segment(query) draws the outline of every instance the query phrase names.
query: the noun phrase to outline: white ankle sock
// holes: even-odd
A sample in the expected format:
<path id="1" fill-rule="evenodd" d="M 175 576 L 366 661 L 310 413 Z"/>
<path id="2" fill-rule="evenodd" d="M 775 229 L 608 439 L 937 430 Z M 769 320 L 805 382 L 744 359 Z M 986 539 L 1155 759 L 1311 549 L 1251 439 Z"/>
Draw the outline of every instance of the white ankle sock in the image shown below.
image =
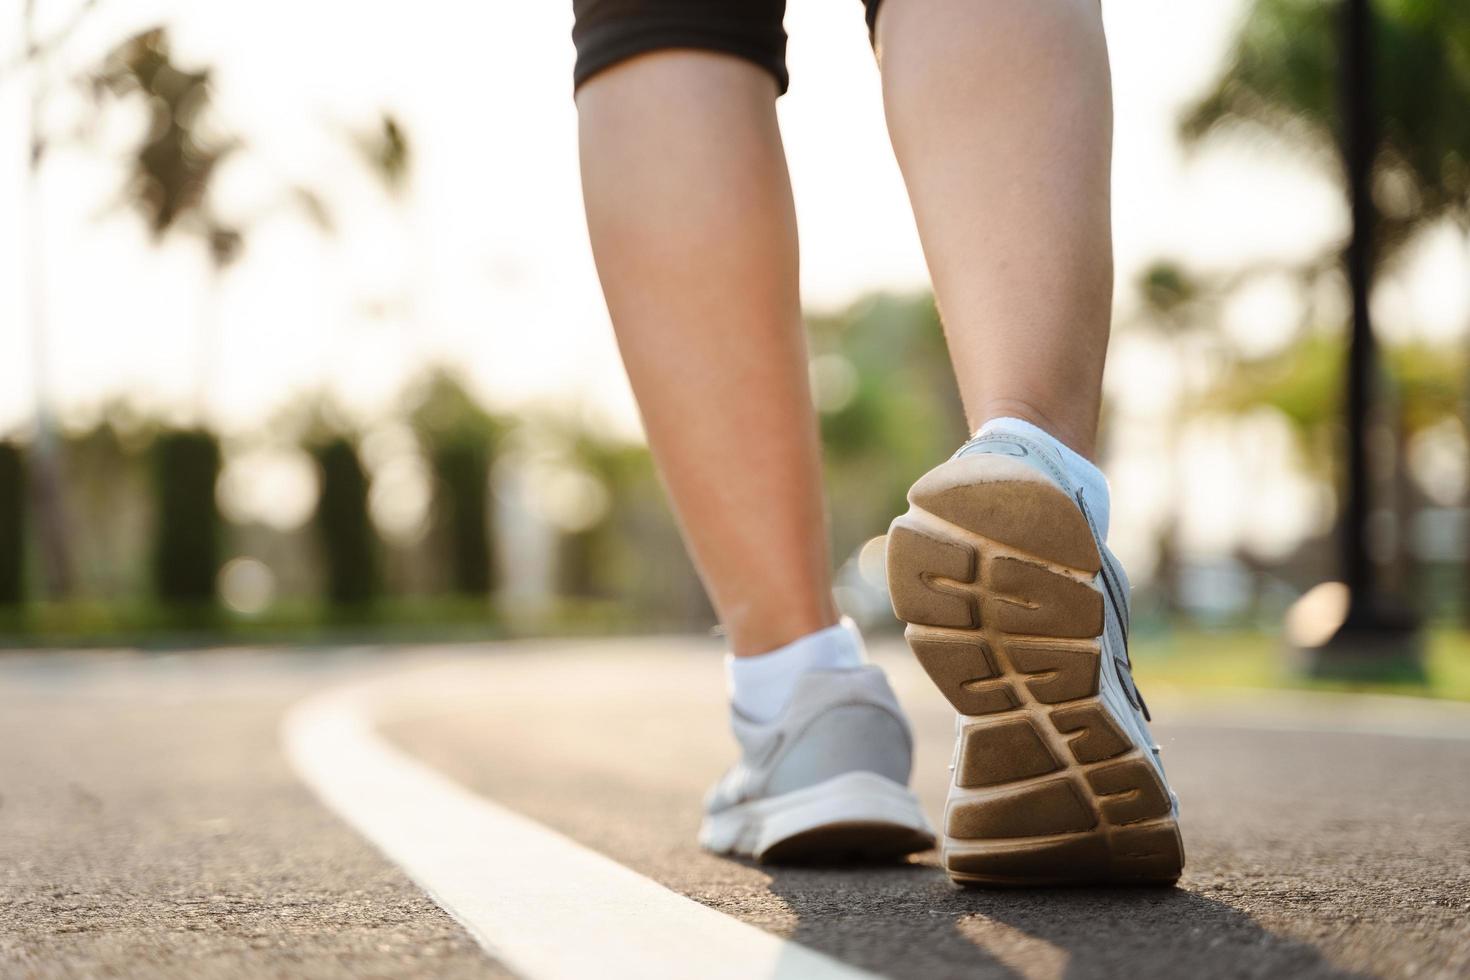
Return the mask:
<path id="1" fill-rule="evenodd" d="M 844 616 L 838 624 L 803 636 L 781 647 L 763 654 L 741 657 L 726 654 L 726 671 L 732 706 L 742 715 L 758 723 L 773 721 L 787 705 L 801 676 L 812 670 L 848 669 L 860 667 L 866 662 L 865 649 L 861 635 L 850 618 Z"/>
<path id="2" fill-rule="evenodd" d="M 1098 525 L 1098 529 L 1103 539 L 1107 537 L 1110 513 L 1110 495 L 1106 477 L 1096 465 L 1061 442 L 1049 433 L 1030 422 L 1013 417 L 1002 417 L 989 420 L 982 425 L 976 436 L 1007 433 L 1028 437 L 1053 449 L 1060 458 L 1064 470 L 1071 481 L 1082 489 L 1088 510 Z"/>

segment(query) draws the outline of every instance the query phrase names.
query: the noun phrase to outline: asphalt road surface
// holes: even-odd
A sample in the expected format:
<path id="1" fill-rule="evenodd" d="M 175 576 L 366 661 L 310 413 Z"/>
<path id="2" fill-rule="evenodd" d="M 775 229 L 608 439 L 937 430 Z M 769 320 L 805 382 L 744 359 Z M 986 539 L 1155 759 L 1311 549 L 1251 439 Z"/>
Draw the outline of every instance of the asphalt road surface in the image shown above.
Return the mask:
<path id="1" fill-rule="evenodd" d="M 1272 694 L 1190 697 L 1149 689 L 1166 764 L 1180 797 L 1188 865 L 1178 889 L 981 891 L 955 889 L 926 854 L 905 865 L 840 869 L 762 867 L 703 854 L 693 844 L 701 793 L 731 758 L 717 648 L 705 640 L 615 641 L 394 650 L 224 651 L 183 654 L 57 653 L 0 656 L 0 977 L 489 977 L 513 975 L 393 863 L 318 799 L 289 766 L 280 740 L 283 714 L 303 697 L 368 678 L 385 678 L 391 697 L 376 710 L 376 730 L 393 745 L 465 788 L 562 834 L 698 903 L 866 971 L 897 977 L 1461 977 L 1470 975 L 1470 708 L 1424 702 Z M 898 648 L 879 650 L 919 733 L 916 784 L 933 818 L 941 808 L 952 727 L 946 704 Z M 565 880 L 560 916 L 575 920 L 578 881 Z"/>

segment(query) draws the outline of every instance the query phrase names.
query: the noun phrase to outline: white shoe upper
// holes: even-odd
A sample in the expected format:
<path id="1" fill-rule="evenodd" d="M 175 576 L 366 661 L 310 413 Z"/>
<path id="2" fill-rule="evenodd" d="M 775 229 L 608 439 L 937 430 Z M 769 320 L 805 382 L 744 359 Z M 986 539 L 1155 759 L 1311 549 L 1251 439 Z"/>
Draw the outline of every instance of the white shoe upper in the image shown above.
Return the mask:
<path id="1" fill-rule="evenodd" d="M 990 453 L 1008 456 L 1041 473 L 1075 500 L 1090 529 L 1102 560 L 1094 585 L 1104 596 L 1105 621 L 1100 645 L 1104 654 L 1100 695 L 1114 716 L 1124 727 L 1133 743 L 1144 749 L 1167 788 L 1159 747 L 1149 731 L 1150 713 L 1133 677 L 1128 647 L 1131 602 L 1129 581 L 1118 559 L 1109 547 L 1089 507 L 1084 489 L 1069 477 L 1059 455 L 1041 441 L 1021 434 L 998 432 L 973 438 L 957 451 L 953 458 Z M 1178 802 L 1171 788 L 1170 795 L 1173 808 L 1177 816 Z"/>
<path id="2" fill-rule="evenodd" d="M 810 671 L 801 678 L 789 703 L 774 721 L 760 725 L 732 712 L 732 728 L 742 755 L 705 797 L 706 812 L 712 815 L 741 804 L 798 791 L 851 772 L 872 772 L 905 787 L 910 775 L 913 741 L 909 725 L 881 668 L 870 665 L 852 669 Z"/>

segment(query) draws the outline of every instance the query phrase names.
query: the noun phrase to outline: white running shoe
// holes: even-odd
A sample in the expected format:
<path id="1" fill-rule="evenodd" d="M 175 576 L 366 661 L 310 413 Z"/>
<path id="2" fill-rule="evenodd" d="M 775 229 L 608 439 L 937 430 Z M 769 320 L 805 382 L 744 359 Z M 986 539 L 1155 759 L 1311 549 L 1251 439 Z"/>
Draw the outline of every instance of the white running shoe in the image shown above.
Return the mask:
<path id="1" fill-rule="evenodd" d="M 1070 484 L 1052 449 L 1024 436 L 1000 433 L 976 438 L 917 482 L 908 495 L 910 510 L 893 522 L 886 546 L 891 599 L 916 657 L 960 715 L 943 831 L 942 862 L 950 877 L 961 884 L 1173 883 L 1184 865 L 1176 797 L 1170 792 L 1128 659 L 1129 587 L 1121 567 L 1098 534 L 1082 493 Z"/>
<path id="2" fill-rule="evenodd" d="M 717 853 L 751 857 L 764 862 L 817 862 L 895 858 L 933 847 L 934 836 L 915 796 L 907 787 L 911 765 L 913 735 L 881 668 L 871 665 L 853 669 L 811 671 L 802 677 L 789 704 L 773 723 L 758 725 L 734 714 L 731 723 L 743 756 L 708 793 L 699 838 L 701 846 Z"/>

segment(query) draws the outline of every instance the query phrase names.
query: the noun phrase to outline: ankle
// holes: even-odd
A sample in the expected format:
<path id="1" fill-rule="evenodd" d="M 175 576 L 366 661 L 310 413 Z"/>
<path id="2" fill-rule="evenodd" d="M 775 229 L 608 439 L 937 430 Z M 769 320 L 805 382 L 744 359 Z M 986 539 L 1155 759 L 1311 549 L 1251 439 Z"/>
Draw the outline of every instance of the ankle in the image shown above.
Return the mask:
<path id="1" fill-rule="evenodd" d="M 813 670 L 846 670 L 861 667 L 867 659 L 862 638 L 851 618 L 844 617 L 839 623 L 809 633 L 764 654 L 742 656 L 726 655 L 727 678 L 732 707 L 739 715 L 758 723 L 773 721 L 785 709 L 802 677 Z"/>
<path id="2" fill-rule="evenodd" d="M 1069 423 L 1042 410 L 1028 400 L 1011 398 L 994 398 L 983 402 L 971 416 L 980 420 L 974 429 L 977 434 L 993 424 L 1009 419 L 1022 421 L 1042 430 L 1053 440 L 1074 453 L 1090 461 L 1096 457 L 1096 437 L 1095 426 L 1082 423 Z"/>
<path id="3" fill-rule="evenodd" d="M 780 608 L 748 606 L 746 612 L 727 615 L 722 618 L 729 651 L 734 658 L 759 656 L 779 649 L 801 638 L 838 624 L 840 618 L 834 602 L 828 597 L 826 601 L 816 600 L 799 605 L 786 605 Z"/>

